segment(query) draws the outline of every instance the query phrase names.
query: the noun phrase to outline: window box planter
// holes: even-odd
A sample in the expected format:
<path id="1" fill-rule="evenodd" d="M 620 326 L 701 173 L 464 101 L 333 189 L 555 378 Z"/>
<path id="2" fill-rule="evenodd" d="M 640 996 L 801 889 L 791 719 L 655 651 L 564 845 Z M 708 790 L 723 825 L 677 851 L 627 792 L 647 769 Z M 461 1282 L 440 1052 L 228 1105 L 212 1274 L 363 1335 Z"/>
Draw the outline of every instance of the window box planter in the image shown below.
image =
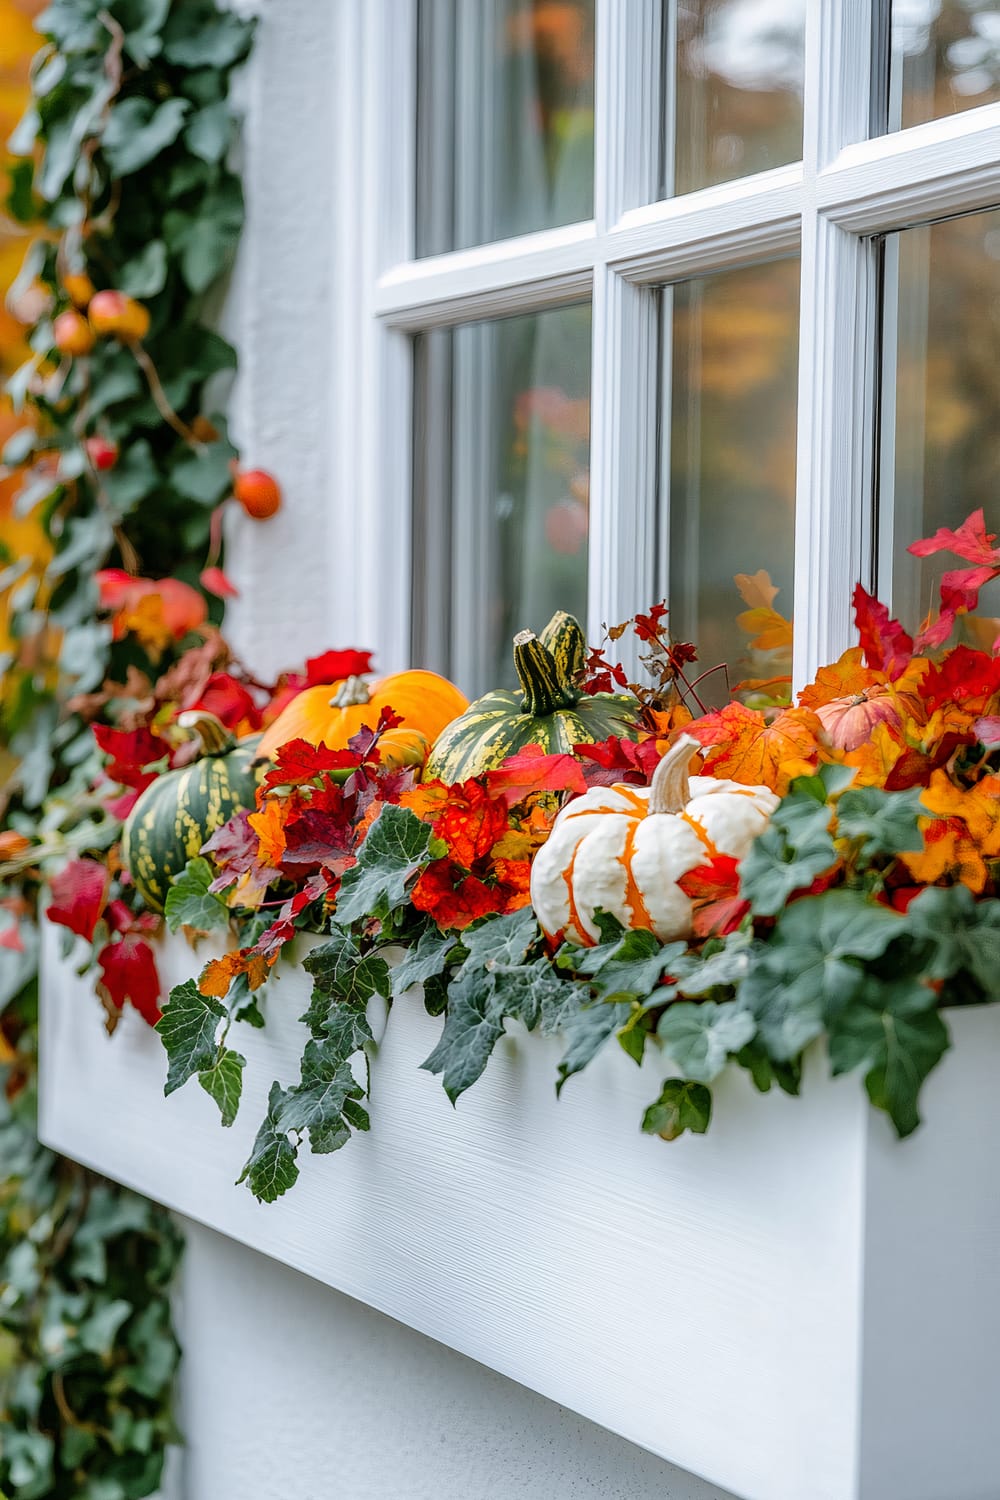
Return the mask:
<path id="1" fill-rule="evenodd" d="M 104 1034 L 89 985 L 58 959 L 50 936 L 43 983 L 41 1130 L 47 1144 L 218 1230 L 385 1312 L 748 1500 L 990 1500 L 1000 1485 L 994 1432 L 1000 1389 L 1000 1198 L 992 1188 L 1000 1126 L 1000 1006 L 951 1013 L 955 1047 L 925 1086 L 925 1127 L 902 1144 L 868 1105 L 857 1077 L 830 1081 L 818 1053 L 808 1070 L 802 1099 L 760 1095 L 735 1071 L 720 1080 L 710 1135 L 665 1144 L 638 1134 L 634 1121 L 662 1082 L 656 1058 L 639 1069 L 613 1045 L 556 1101 L 553 1088 L 559 1045 L 513 1029 L 484 1078 L 452 1109 L 437 1080 L 419 1068 L 441 1029 L 418 1003 L 398 1003 L 373 1062 L 373 1129 L 333 1156 L 300 1155 L 302 1177 L 289 1198 L 263 1207 L 236 1183 L 273 1080 L 295 1077 L 310 976 L 286 965 L 267 996 L 267 1030 L 240 1029 L 239 1046 L 248 1059 L 243 1107 L 233 1128 L 222 1131 L 214 1103 L 194 1085 L 164 1099 L 165 1057 L 158 1038 L 130 1011 L 113 1039 Z M 159 955 L 164 982 L 177 983 L 198 963 L 183 940 L 171 939 Z"/>

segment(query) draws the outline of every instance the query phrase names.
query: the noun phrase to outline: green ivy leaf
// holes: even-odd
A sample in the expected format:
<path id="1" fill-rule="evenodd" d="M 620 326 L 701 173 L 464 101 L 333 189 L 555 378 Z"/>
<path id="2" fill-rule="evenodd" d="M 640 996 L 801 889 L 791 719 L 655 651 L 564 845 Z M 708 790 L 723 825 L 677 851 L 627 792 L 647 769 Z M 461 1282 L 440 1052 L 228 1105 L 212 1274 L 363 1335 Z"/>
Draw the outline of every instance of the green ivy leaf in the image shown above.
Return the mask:
<path id="1" fill-rule="evenodd" d="M 363 1015 L 368 1002 L 377 994 L 388 1000 L 390 993 L 390 973 L 384 958 L 378 953 L 362 954 L 354 938 L 350 934 L 337 929 L 328 942 L 312 950 L 305 958 L 303 966 L 314 978 L 314 986 L 310 1008 L 300 1019 L 309 1025 L 314 1035 L 321 1034 L 328 1023 L 332 1002 L 355 1008 Z"/>
<path id="2" fill-rule="evenodd" d="M 237 1180 L 237 1185 L 246 1181 L 250 1190 L 259 1201 L 268 1203 L 273 1202 L 295 1184 L 299 1173 L 296 1161 L 296 1151 L 278 1120 L 285 1093 L 277 1082 L 272 1085 L 269 1096 L 268 1112 L 257 1133 L 249 1158 Z"/>
<path id="3" fill-rule="evenodd" d="M 613 944 L 603 944 L 584 951 L 575 966 L 579 973 L 591 976 L 595 988 L 606 998 L 640 998 L 655 992 L 655 998 L 665 1003 L 677 989 L 675 985 L 661 986 L 660 980 L 675 967 L 683 967 L 687 946 L 680 942 L 663 946 L 651 932 L 641 929 L 625 931 Z"/>
<path id="4" fill-rule="evenodd" d="M 674 1063 L 689 1079 L 708 1084 L 722 1072 L 731 1054 L 736 1054 L 751 1041 L 756 1032 L 756 1023 L 752 1014 L 736 1001 L 728 1001 L 720 1004 L 710 1001 L 698 1003 L 676 1002 L 669 1006 L 660 1019 L 656 1032 Z"/>
<path id="5" fill-rule="evenodd" d="M 786 798 L 776 811 L 768 827 L 755 840 L 748 854 L 739 864 L 740 892 L 750 902 L 755 916 L 772 916 L 780 913 L 795 892 L 807 888 L 815 878 L 831 867 L 837 859 L 833 841 L 827 830 L 831 815 L 829 807 L 818 807 L 814 799 L 806 795 Z"/>
<path id="6" fill-rule="evenodd" d="M 862 787 L 845 791 L 837 803 L 837 827 L 840 835 L 863 841 L 866 857 L 893 856 L 905 852 L 918 852 L 924 845 L 917 819 L 926 812 L 920 805 L 920 787 L 904 791 L 888 792 L 876 787 Z"/>
<path id="7" fill-rule="evenodd" d="M 643 1116 L 642 1129 L 645 1133 L 656 1134 L 669 1141 L 675 1140 L 686 1131 L 703 1135 L 707 1130 L 711 1119 L 712 1099 L 710 1091 L 704 1084 L 675 1078 L 666 1081 L 657 1100 L 647 1108 Z"/>
<path id="8" fill-rule="evenodd" d="M 504 1028 L 504 1007 L 495 990 L 495 976 L 477 972 L 454 980 L 449 987 L 446 1019 L 441 1038 L 421 1067 L 429 1072 L 442 1075 L 442 1084 L 452 1103 L 480 1077 Z"/>
<path id="9" fill-rule="evenodd" d="M 189 69 L 213 68 L 218 69 L 230 68 L 246 56 L 252 41 L 253 25 L 230 12 L 219 12 L 212 0 L 185 0 L 184 6 L 172 8 L 163 36 L 163 54 L 170 63 Z"/>
<path id="10" fill-rule="evenodd" d="M 222 160 L 227 153 L 234 135 L 234 123 L 227 100 L 219 100 L 197 111 L 189 120 L 184 133 L 185 143 L 195 156 L 208 163 L 216 163 Z"/>
<path id="11" fill-rule="evenodd" d="M 79 1337 L 82 1348 L 93 1354 L 107 1358 L 113 1349 L 119 1330 L 132 1311 L 132 1305 L 124 1299 L 98 1300 L 95 1309 L 80 1326 Z"/>
<path id="12" fill-rule="evenodd" d="M 229 909 L 219 895 L 211 892 L 209 888 L 215 877 L 215 872 L 209 861 L 200 856 L 189 860 L 183 872 L 172 878 L 164 908 L 166 920 L 171 932 L 175 932 L 183 925 L 203 932 L 228 928 L 230 916 Z"/>
<path id="13" fill-rule="evenodd" d="M 462 943 L 468 954 L 458 973 L 466 974 L 476 969 L 489 969 L 501 966 L 516 966 L 522 964 L 529 949 L 540 938 L 540 931 L 532 908 L 526 907 L 509 914 L 487 916 L 465 930 L 462 935 Z"/>
<path id="14" fill-rule="evenodd" d="M 238 1112 L 242 1090 L 243 1076 L 246 1060 L 242 1055 L 223 1046 L 214 1067 L 199 1072 L 198 1078 L 201 1086 L 217 1104 L 220 1110 L 222 1127 L 232 1126 Z"/>
<path id="15" fill-rule="evenodd" d="M 236 449 L 227 441 L 223 440 L 209 445 L 195 453 L 187 453 L 171 470 L 171 482 L 178 493 L 205 506 L 213 507 L 232 490 L 231 464 L 236 456 Z"/>
<path id="16" fill-rule="evenodd" d="M 1000 965 L 1000 899 L 976 900 L 968 887 L 959 885 L 951 888 L 931 887 L 923 891 L 910 904 L 906 914 L 906 925 L 914 937 L 931 946 L 930 953 L 923 966 L 924 975 L 930 979 L 952 981 L 966 973 L 972 976 L 987 998 L 994 998 Z"/>
<path id="17" fill-rule="evenodd" d="M 152 239 L 132 258 L 119 269 L 116 279 L 117 288 L 132 297 L 143 299 L 155 296 L 163 290 L 167 280 L 168 262 L 166 246 L 161 239 Z"/>
<path id="18" fill-rule="evenodd" d="M 888 1113 L 901 1137 L 910 1134 L 919 1125 L 918 1096 L 924 1079 L 949 1047 L 949 1036 L 937 1008 L 936 992 L 918 980 L 906 979 L 893 982 L 867 976 L 862 987 L 847 1006 L 831 1018 L 829 1028 L 829 1052 L 834 1075 L 862 1067 L 866 1068 L 865 1085 L 872 1103 Z"/>
<path id="19" fill-rule="evenodd" d="M 792 1059 L 822 1031 L 824 1018 L 848 1003 L 864 979 L 864 962 L 880 957 L 893 940 L 906 930 L 901 914 L 876 904 L 860 891 L 836 889 L 797 901 L 783 911 L 769 941 L 761 948 L 738 992 L 741 1000 L 757 1017 L 760 1036 L 769 1054 L 779 1062 Z"/>
<path id="20" fill-rule="evenodd" d="M 149 500 L 160 484 L 160 474 L 148 442 L 142 438 L 130 443 L 121 454 L 113 470 L 102 477 L 103 488 L 108 499 L 119 517 L 123 518 L 130 514 L 140 502 Z"/>
<path id="21" fill-rule="evenodd" d="M 427 863 L 431 829 L 409 810 L 386 804 L 370 829 L 359 852 L 358 863 L 343 874 L 337 901 L 336 919 L 340 925 L 348 925 L 366 916 L 386 916 L 404 903 L 409 884 L 423 863 Z"/>
<path id="22" fill-rule="evenodd" d="M 282 1131 L 309 1132 L 311 1151 L 326 1154 L 340 1148 L 350 1139 L 351 1127 L 368 1129 L 368 1117 L 363 1108 L 353 1110 L 347 1119 L 347 1104 L 364 1098 L 364 1090 L 355 1078 L 350 1063 L 341 1056 L 337 1040 L 326 1039 L 322 1041 L 309 1040 L 302 1057 L 300 1082 L 283 1092 L 278 1110 L 278 1124 Z"/>
<path id="23" fill-rule="evenodd" d="M 122 178 L 144 167 L 175 141 L 179 136 L 190 108 L 189 101 L 176 97 L 168 99 L 157 107 L 152 100 L 142 96 L 134 96 L 118 102 L 112 111 L 102 139 L 102 147 L 113 176 Z"/>
<path id="24" fill-rule="evenodd" d="M 558 1068 L 557 1095 L 561 1091 L 566 1082 L 590 1063 L 614 1032 L 630 1018 L 631 1006 L 628 1002 L 599 1002 L 570 1012 L 564 1016 L 561 1028 L 567 1039 L 567 1048 Z"/>
<path id="25" fill-rule="evenodd" d="M 456 952 L 458 946 L 454 934 L 443 934 L 433 925 L 423 931 L 415 945 L 407 948 L 403 959 L 391 971 L 392 995 L 397 999 L 415 985 L 426 985 L 428 981 L 443 974 L 448 965 L 450 955 Z"/>
<path id="26" fill-rule="evenodd" d="M 195 980 L 191 979 L 173 989 L 163 1008 L 163 1014 L 156 1026 L 168 1056 L 168 1072 L 164 1092 L 167 1096 L 180 1087 L 194 1074 L 212 1069 L 217 1059 L 219 1022 L 226 1017 L 225 1009 L 216 998 L 200 994 Z"/>

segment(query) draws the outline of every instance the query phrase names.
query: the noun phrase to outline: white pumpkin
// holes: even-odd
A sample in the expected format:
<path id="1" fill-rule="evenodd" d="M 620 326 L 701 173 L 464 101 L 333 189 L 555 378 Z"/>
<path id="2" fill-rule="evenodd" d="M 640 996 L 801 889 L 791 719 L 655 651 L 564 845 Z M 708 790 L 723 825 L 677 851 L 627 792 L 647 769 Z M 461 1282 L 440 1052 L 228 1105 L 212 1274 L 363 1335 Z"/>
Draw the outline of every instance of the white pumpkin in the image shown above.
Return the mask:
<path id="1" fill-rule="evenodd" d="M 764 828 L 780 799 L 769 788 L 702 776 L 688 777 L 688 765 L 698 742 L 685 734 L 662 759 L 648 788 L 620 784 L 592 789 L 566 806 L 558 815 L 549 838 L 536 855 L 531 871 L 530 896 L 539 923 L 547 934 L 590 947 L 601 938 L 594 914 L 599 909 L 611 914 L 625 927 L 649 929 L 663 942 L 691 937 L 693 904 L 677 883 L 684 875 L 720 854 L 741 860 Z"/>

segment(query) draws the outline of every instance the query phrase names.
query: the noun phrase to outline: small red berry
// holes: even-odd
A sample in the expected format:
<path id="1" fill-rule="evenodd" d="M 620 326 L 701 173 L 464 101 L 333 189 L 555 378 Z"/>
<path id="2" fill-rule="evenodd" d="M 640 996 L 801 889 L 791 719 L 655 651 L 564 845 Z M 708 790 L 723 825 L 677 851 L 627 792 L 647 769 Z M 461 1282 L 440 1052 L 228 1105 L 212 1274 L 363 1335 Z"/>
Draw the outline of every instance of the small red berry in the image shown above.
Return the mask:
<path id="1" fill-rule="evenodd" d="M 145 306 L 127 295 L 115 290 L 105 290 L 96 293 L 90 301 L 88 312 L 91 327 L 97 335 L 112 335 L 127 340 L 142 340 L 148 332 L 150 324 L 150 315 Z"/>
<path id="2" fill-rule="evenodd" d="M 53 322 L 53 333 L 55 346 L 61 354 L 73 356 L 87 355 L 94 346 L 94 334 L 86 319 L 76 310 L 69 309 L 58 315 Z"/>
<path id="3" fill-rule="evenodd" d="M 85 446 L 90 461 L 95 469 L 102 472 L 112 469 L 116 464 L 119 453 L 118 444 L 102 436 L 96 435 L 86 439 Z"/>

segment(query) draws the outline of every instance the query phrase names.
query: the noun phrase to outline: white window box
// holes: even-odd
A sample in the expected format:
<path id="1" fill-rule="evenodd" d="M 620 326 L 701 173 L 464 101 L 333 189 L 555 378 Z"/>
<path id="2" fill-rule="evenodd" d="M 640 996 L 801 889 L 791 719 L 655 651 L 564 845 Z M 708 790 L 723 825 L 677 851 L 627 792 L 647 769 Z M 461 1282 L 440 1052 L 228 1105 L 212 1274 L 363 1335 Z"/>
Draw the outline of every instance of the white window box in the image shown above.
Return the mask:
<path id="1" fill-rule="evenodd" d="M 749 1500 L 989 1500 L 1000 1492 L 994 1416 L 1000 1400 L 1000 1199 L 992 1186 L 1000 1127 L 1000 1006 L 950 1014 L 956 1046 L 926 1085 L 923 1129 L 903 1144 L 868 1106 L 858 1077 L 830 1081 L 814 1056 L 801 1099 L 756 1095 L 742 1073 L 721 1079 L 710 1134 L 667 1144 L 638 1133 L 640 1110 L 658 1093 L 663 1071 L 656 1058 L 639 1070 L 614 1044 L 555 1101 L 557 1045 L 513 1028 L 484 1077 L 453 1110 L 436 1079 L 419 1069 L 441 1029 L 418 1001 L 397 1003 L 373 1064 L 372 1129 L 332 1156 L 300 1155 L 301 1177 L 286 1199 L 261 1207 L 236 1183 L 274 1078 L 294 1082 L 311 979 L 288 967 L 267 997 L 267 1030 L 238 1029 L 248 1063 L 243 1107 L 232 1130 L 221 1130 L 215 1105 L 195 1083 L 164 1099 L 165 1056 L 158 1038 L 130 1011 L 115 1037 L 106 1037 L 89 985 L 58 960 L 50 940 L 43 985 L 42 1135 L 47 1144 L 248 1245 L 341 1290 Z M 159 955 L 164 981 L 176 983 L 198 968 L 186 944 L 174 938 Z"/>

